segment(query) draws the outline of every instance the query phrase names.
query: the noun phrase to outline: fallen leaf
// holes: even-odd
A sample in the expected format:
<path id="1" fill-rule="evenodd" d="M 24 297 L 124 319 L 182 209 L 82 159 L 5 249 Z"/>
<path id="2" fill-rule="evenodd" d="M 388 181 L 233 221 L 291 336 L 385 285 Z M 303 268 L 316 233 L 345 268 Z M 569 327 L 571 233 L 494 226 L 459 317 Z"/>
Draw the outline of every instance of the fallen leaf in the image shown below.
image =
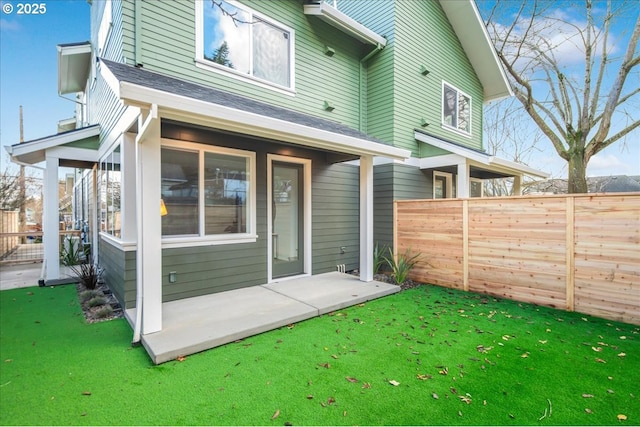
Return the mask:
<path id="1" fill-rule="evenodd" d="M 338 359 L 339 357 L 338 356 L 334 354 L 335 355 L 331 355 L 332 358 L 334 359 Z"/>
<path id="2" fill-rule="evenodd" d="M 327 401 L 327 404 L 330 405 L 334 404 L 336 401 L 334 397 L 329 397 Z"/>
<path id="3" fill-rule="evenodd" d="M 14 360 L 12 359 L 5 359 L 4 362 L 6 363 L 10 363 Z"/>
<path id="4" fill-rule="evenodd" d="M 445 367 L 441 370 L 439 370 L 439 374 L 444 375 L 448 375 L 448 369 L 449 368 Z"/>
<path id="5" fill-rule="evenodd" d="M 434 393 L 432 393 L 432 397 L 437 400 L 438 398 L 439 400 L 439 398 L 438 394 Z"/>
<path id="6" fill-rule="evenodd" d="M 585 398 L 592 398 L 595 396 L 591 394 L 582 394 L 582 397 Z"/>
<path id="7" fill-rule="evenodd" d="M 358 383 L 359 381 L 359 380 L 353 377 L 345 377 L 346 380 L 352 383 Z"/>
<path id="8" fill-rule="evenodd" d="M 318 366 L 328 369 L 330 368 L 330 364 L 328 362 L 323 364 L 318 364 Z"/>
<path id="9" fill-rule="evenodd" d="M 371 384 L 369 383 L 364 383 L 362 388 L 365 389 L 369 389 L 371 388 Z"/>
<path id="10" fill-rule="evenodd" d="M 295 324 L 290 324 L 288 325 L 287 326 L 288 329 L 293 329 L 295 326 Z"/>
<path id="11" fill-rule="evenodd" d="M 625 357 L 626 355 L 626 353 L 622 352 L 617 355 L 619 357 Z"/>
<path id="12" fill-rule="evenodd" d="M 466 395 L 464 396 L 457 396 L 462 400 L 460 401 L 464 402 L 469 405 L 472 401 L 470 397 Z"/>
<path id="13" fill-rule="evenodd" d="M 527 358 L 529 356 L 529 352 L 526 352 L 524 353 L 519 357 L 523 358 Z"/>
<path id="14" fill-rule="evenodd" d="M 187 358 L 184 356 L 181 355 L 176 358 L 176 359 L 178 362 L 182 362 L 186 360 Z"/>
<path id="15" fill-rule="evenodd" d="M 507 341 L 512 338 L 510 335 L 503 335 L 502 338 L 503 340 Z"/>
<path id="16" fill-rule="evenodd" d="M 278 411 L 277 409 L 271 418 L 272 420 L 277 418 L 280 414 L 280 410 L 278 408 Z"/>
<path id="17" fill-rule="evenodd" d="M 305 397 L 309 400 L 311 400 L 315 397 L 312 395 L 308 395 Z"/>
<path id="18" fill-rule="evenodd" d="M 544 344 L 545 344 L 549 341 L 547 340 L 539 340 L 539 343 Z"/>
<path id="19" fill-rule="evenodd" d="M 592 349 L 593 350 L 597 352 L 601 352 L 603 350 L 602 347 L 591 347 Z"/>
<path id="20" fill-rule="evenodd" d="M 461 411 L 458 411 L 458 414 L 461 418 L 463 416 Z"/>
<path id="21" fill-rule="evenodd" d="M 626 336 L 620 336 L 619 339 L 624 340 L 628 339 L 627 338 Z"/>
<path id="22" fill-rule="evenodd" d="M 585 408 L 585 412 L 589 414 L 592 414 L 593 411 L 591 409 L 587 408 Z"/>
<path id="23" fill-rule="evenodd" d="M 87 396 L 90 396 L 92 393 L 89 391 L 84 391 L 80 394 Z"/>
<path id="24" fill-rule="evenodd" d="M 343 417 L 346 417 L 347 415 L 347 411 L 343 411 Z"/>
<path id="25" fill-rule="evenodd" d="M 623 414 L 619 414 L 618 416 L 617 414 L 617 418 L 620 422 L 621 421 L 627 420 L 627 416 Z"/>
<path id="26" fill-rule="evenodd" d="M 390 380 L 389 383 L 394 386 L 398 386 L 401 384 L 395 380 Z"/>
<path id="27" fill-rule="evenodd" d="M 607 393 L 612 394 L 616 393 L 611 389 L 609 389 L 608 388 Z"/>
<path id="28" fill-rule="evenodd" d="M 607 363 L 606 361 L 600 358 L 596 358 L 595 361 L 599 363 Z"/>

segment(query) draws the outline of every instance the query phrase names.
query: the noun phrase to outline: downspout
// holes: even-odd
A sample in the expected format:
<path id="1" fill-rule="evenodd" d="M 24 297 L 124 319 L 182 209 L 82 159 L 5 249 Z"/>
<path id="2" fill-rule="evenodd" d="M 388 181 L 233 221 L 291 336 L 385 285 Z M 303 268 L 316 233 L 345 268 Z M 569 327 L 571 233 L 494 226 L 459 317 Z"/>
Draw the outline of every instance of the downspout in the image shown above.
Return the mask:
<path id="1" fill-rule="evenodd" d="M 365 65 L 371 58 L 382 50 L 384 46 L 378 43 L 373 51 L 372 51 L 360 60 L 359 69 L 359 130 L 362 132 L 366 132 L 364 124 L 365 120 L 364 118 L 365 100 L 364 91 L 365 85 L 363 84 L 364 70 Z"/>
<path id="2" fill-rule="evenodd" d="M 141 65 L 142 53 L 142 49 L 141 47 L 142 43 L 141 39 L 142 27 L 142 1 L 135 1 L 134 4 L 134 65 L 137 66 Z"/>

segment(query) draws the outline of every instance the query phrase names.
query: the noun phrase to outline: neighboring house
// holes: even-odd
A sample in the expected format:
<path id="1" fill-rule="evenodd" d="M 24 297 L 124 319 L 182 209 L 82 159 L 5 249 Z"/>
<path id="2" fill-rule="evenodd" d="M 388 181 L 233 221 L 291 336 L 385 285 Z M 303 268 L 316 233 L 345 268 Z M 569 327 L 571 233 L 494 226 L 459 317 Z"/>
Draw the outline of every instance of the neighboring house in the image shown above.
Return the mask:
<path id="1" fill-rule="evenodd" d="M 126 309 L 142 301 L 142 334 L 149 334 L 162 329 L 162 302 L 273 282 L 284 277 L 359 269 L 361 281 L 373 280 L 373 242 L 391 243 L 393 199 L 481 196 L 482 179 L 514 176 L 517 189 L 523 174 L 544 177 L 542 172 L 488 155 L 482 149 L 482 103 L 512 95 L 473 0 L 446 1 L 338 0 L 337 5 L 316 1 L 92 1 L 91 6 L 91 41 L 59 46 L 59 93 L 75 93 L 79 102 L 75 129 L 61 122 L 63 133 L 10 147 L 12 158 L 25 163 L 46 162 L 45 183 L 57 176 L 60 165 L 87 169 L 78 183 L 74 209 L 78 220 L 87 221 L 95 254 L 104 270 L 104 278 Z M 45 217 L 45 249 L 47 281 L 58 279 L 57 218 Z M 45 211 L 57 212 L 58 200 L 45 188 Z"/>
<path id="2" fill-rule="evenodd" d="M 588 193 L 606 193 L 629 192 L 640 192 L 640 176 L 615 175 L 613 176 L 587 177 L 587 187 Z M 566 179 L 550 179 L 544 181 L 534 182 L 528 185 L 527 189 L 529 194 L 566 194 L 568 190 L 568 184 Z"/>

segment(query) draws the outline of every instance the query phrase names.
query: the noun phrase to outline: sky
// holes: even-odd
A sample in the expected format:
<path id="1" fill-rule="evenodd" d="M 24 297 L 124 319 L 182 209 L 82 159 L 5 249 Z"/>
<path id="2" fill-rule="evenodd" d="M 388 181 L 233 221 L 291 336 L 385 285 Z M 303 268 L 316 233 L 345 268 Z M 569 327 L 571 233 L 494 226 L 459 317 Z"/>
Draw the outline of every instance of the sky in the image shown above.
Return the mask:
<path id="1" fill-rule="evenodd" d="M 0 17 L 0 146 L 11 145 L 19 143 L 19 105 L 23 107 L 25 141 L 56 134 L 58 120 L 72 118 L 74 114 L 74 103 L 57 95 L 57 44 L 87 41 L 90 37 L 89 5 L 86 0 L 41 0 L 36 3 L 45 5 L 46 10 L 39 15 L 29 14 L 18 14 L 18 4 L 26 2 L 0 0 L 1 10 Z M 589 176 L 624 174 L 629 175 L 640 175 L 640 129 L 628 137 L 626 144 L 615 143 L 591 159 L 588 169 Z M 548 172 L 555 178 L 566 177 L 566 162 L 560 159 L 548 141 L 541 141 L 528 162 L 529 166 Z M 9 160 L 3 147 L 0 151 L 0 169 L 4 170 Z M 481 9 L 486 6 L 486 0 L 478 2 Z M 637 120 L 640 112 L 636 112 Z"/>

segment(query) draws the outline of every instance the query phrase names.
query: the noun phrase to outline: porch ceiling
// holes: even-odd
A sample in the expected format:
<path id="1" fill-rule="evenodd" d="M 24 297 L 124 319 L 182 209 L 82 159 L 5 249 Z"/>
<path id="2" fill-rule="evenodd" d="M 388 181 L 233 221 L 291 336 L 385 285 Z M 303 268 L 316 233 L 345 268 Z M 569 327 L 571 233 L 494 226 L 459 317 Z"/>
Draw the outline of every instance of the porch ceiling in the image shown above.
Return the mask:
<path id="1" fill-rule="evenodd" d="M 98 161 L 98 140 L 100 132 L 100 125 L 91 126 L 57 134 L 5 147 L 11 158 L 16 163 L 32 165 L 42 162 L 46 159 L 47 152 L 54 154 L 60 159 L 60 166 L 77 167 L 86 167 L 92 165 Z"/>
<path id="2" fill-rule="evenodd" d="M 91 57 L 91 42 L 79 42 L 81 43 L 62 44 L 57 46 L 58 52 L 58 93 L 61 94 L 75 93 L 84 91 L 90 69 Z"/>
<path id="3" fill-rule="evenodd" d="M 540 178 L 548 178 L 549 174 L 522 164 L 500 158 L 496 156 L 492 156 L 484 152 L 450 142 L 433 136 L 421 131 L 415 130 L 415 136 L 416 140 L 435 147 L 439 148 L 448 152 L 448 154 L 420 159 L 421 169 L 436 168 L 442 169 L 449 166 L 452 167 L 463 161 L 469 163 L 472 177 L 484 179 L 509 177 L 525 175 Z"/>
<path id="4" fill-rule="evenodd" d="M 159 117 L 190 123 L 213 127 L 221 130 L 284 142 L 333 152 L 360 156 L 364 155 L 377 156 L 400 160 L 409 159 L 410 151 L 391 146 L 361 132 L 339 123 L 304 114 L 212 88 L 134 67 L 101 59 L 101 72 L 112 89 L 125 104 L 149 109 L 156 105 Z"/>

